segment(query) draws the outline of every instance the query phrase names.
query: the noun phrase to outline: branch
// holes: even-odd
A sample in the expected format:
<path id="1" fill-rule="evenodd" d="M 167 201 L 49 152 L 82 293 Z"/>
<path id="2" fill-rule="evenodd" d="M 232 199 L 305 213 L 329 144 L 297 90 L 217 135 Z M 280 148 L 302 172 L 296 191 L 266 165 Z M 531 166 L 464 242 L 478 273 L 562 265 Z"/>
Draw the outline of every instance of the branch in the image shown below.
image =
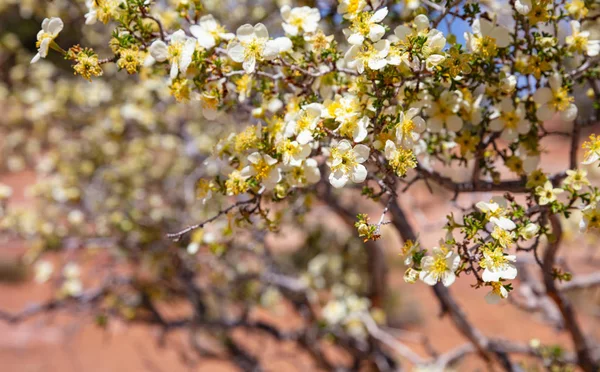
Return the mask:
<path id="1" fill-rule="evenodd" d="M 171 233 L 167 234 L 167 237 L 177 242 L 186 234 L 194 230 L 204 227 L 205 225 L 214 221 L 223 215 L 238 207 L 248 204 L 252 203 L 259 200 L 256 196 L 252 198 L 244 201 L 239 201 L 233 204 L 226 208 L 221 210 L 214 216 L 200 223 L 193 225 L 189 226 L 181 231 L 175 233 Z"/>
<path id="2" fill-rule="evenodd" d="M 455 326 L 465 337 L 471 341 L 479 353 L 485 360 L 489 360 L 487 353 L 488 342 L 484 335 L 469 322 L 461 308 L 451 296 L 449 290 L 440 283 L 437 283 L 433 288 L 434 293 L 438 300 L 442 309 L 442 314 L 447 313 L 450 317 Z M 403 240 L 411 240 L 416 241 L 417 238 L 416 233 L 408 221 L 406 215 L 396 200 L 393 200 L 389 207 L 390 212 L 393 217 L 393 223 L 400 234 Z"/>
<path id="3" fill-rule="evenodd" d="M 558 250 L 560 246 L 562 235 L 562 227 L 557 215 L 550 215 L 549 217 L 552 228 L 552 232 L 555 240 L 549 243 L 543 258 L 543 276 L 544 282 L 548 296 L 556 303 L 564 319 L 566 329 L 571 336 L 574 347 L 576 351 L 578 362 L 577 364 L 586 372 L 597 372 L 600 366 L 592 357 L 587 341 L 577 321 L 575 312 L 571 304 L 568 300 L 558 289 L 555 283 L 554 270 L 554 264 Z"/>
<path id="4" fill-rule="evenodd" d="M 61 299 L 53 299 L 44 303 L 31 305 L 16 313 L 10 313 L 6 311 L 0 310 L 0 319 L 8 323 L 16 323 L 24 321 L 36 315 L 43 313 L 56 311 L 72 303 L 92 303 L 103 297 L 106 293 L 107 288 L 103 286 L 103 287 L 92 289 L 76 297 L 72 297 Z"/>
<path id="5" fill-rule="evenodd" d="M 416 365 L 424 364 L 425 360 L 405 345 L 400 342 L 391 335 L 379 328 L 376 323 L 370 315 L 365 313 L 366 314 L 361 314 L 361 320 L 372 337 L 391 348 L 395 352 L 399 355 L 407 359 L 412 363 Z"/>

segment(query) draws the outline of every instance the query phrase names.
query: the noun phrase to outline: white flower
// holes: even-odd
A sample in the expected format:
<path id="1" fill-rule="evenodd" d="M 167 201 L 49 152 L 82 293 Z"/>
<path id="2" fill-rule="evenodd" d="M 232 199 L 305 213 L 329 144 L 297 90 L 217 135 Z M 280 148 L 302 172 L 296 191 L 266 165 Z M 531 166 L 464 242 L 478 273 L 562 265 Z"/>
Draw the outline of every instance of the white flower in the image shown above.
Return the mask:
<path id="1" fill-rule="evenodd" d="M 284 21 L 282 24 L 284 31 L 291 36 L 297 36 L 301 31 L 305 33 L 311 33 L 316 31 L 319 22 L 321 18 L 320 11 L 316 8 L 312 8 L 307 6 L 291 8 L 287 5 L 284 5 L 281 9 L 281 14 Z"/>
<path id="2" fill-rule="evenodd" d="M 581 164 L 589 165 L 594 163 L 600 159 L 600 136 L 596 136 L 592 134 L 589 141 L 584 142 L 583 147 L 586 150 L 584 154 L 584 159 Z"/>
<path id="3" fill-rule="evenodd" d="M 501 131 L 501 138 L 509 142 L 513 142 L 518 139 L 518 134 L 525 134 L 530 131 L 531 125 L 530 121 L 525 118 L 526 113 L 524 105 L 521 103 L 515 106 L 512 98 L 506 96 L 495 109 L 494 113 L 491 117 L 490 128 L 492 131 L 499 132 Z"/>
<path id="4" fill-rule="evenodd" d="M 397 26 L 394 30 L 394 34 L 398 39 L 400 41 L 406 41 L 408 37 L 422 32 L 427 32 L 430 25 L 430 22 L 427 16 L 423 14 L 418 14 L 414 19 L 412 23 L 414 28 L 405 25 L 401 25 Z"/>
<path id="5" fill-rule="evenodd" d="M 481 201 L 476 204 L 476 207 L 486 214 L 486 219 L 493 223 L 500 228 L 507 231 L 511 231 L 516 228 L 516 224 L 512 221 L 505 217 L 506 212 L 503 204 L 501 207 L 500 203 L 505 204 L 506 200 L 503 198 L 497 198 L 493 199 L 488 203 Z"/>
<path id="6" fill-rule="evenodd" d="M 495 304 L 499 303 L 502 299 L 506 299 L 508 296 L 508 292 L 501 282 L 493 282 L 491 283 L 492 289 L 485 297 L 485 299 L 488 304 Z"/>
<path id="7" fill-rule="evenodd" d="M 0 200 L 6 200 L 12 196 L 13 192 L 12 188 L 10 186 L 0 183 Z"/>
<path id="8" fill-rule="evenodd" d="M 187 36 L 183 30 L 178 30 L 170 36 L 169 45 L 159 39 L 154 41 L 149 48 L 151 56 L 158 62 L 163 62 L 168 60 L 171 64 L 170 74 L 170 78 L 173 79 L 177 76 L 180 71 L 184 75 L 192 61 L 193 54 L 195 50 L 197 41 L 193 38 Z"/>
<path id="9" fill-rule="evenodd" d="M 551 181 L 547 180 L 543 186 L 537 186 L 535 190 L 536 195 L 539 197 L 539 205 L 545 205 L 553 202 L 557 200 L 557 195 L 565 191 L 560 188 L 554 188 Z"/>
<path id="10" fill-rule="evenodd" d="M 347 140 L 341 140 L 331 149 L 331 157 L 328 162 L 331 169 L 329 180 L 332 185 L 337 188 L 341 188 L 350 180 L 355 183 L 361 183 L 366 179 L 367 173 L 366 167 L 362 165 L 368 158 L 370 152 L 368 147 L 364 145 L 358 144 L 353 147 L 351 143 Z"/>
<path id="11" fill-rule="evenodd" d="M 398 118 L 398 122 L 395 133 L 397 142 L 407 147 L 411 147 L 418 141 L 420 134 L 425 130 L 426 126 L 425 120 L 417 115 L 420 109 L 416 108 L 410 108 L 406 111 L 400 111 Z"/>
<path id="12" fill-rule="evenodd" d="M 357 15 L 362 12 L 367 5 L 367 2 L 364 0 L 341 0 L 337 8 L 337 12 L 347 19 L 353 19 Z"/>
<path id="13" fill-rule="evenodd" d="M 554 74 L 548 79 L 549 87 L 544 87 L 539 89 L 534 93 L 533 98 L 534 100 L 539 106 L 536 112 L 538 119 L 545 121 L 549 120 L 553 117 L 555 113 L 559 112 L 562 120 L 571 121 L 575 119 L 578 113 L 578 109 L 576 105 L 572 103 L 574 99 L 569 94 L 567 89 L 562 86 L 562 77 L 559 73 Z"/>
<path id="14" fill-rule="evenodd" d="M 300 144 L 296 141 L 290 141 L 289 139 L 285 139 L 277 145 L 278 152 L 280 152 L 282 156 L 282 163 L 285 165 L 297 166 L 301 164 L 303 160 L 309 156 L 311 152 L 311 148 L 309 144 Z"/>
<path id="15" fill-rule="evenodd" d="M 591 228 L 600 229 L 600 202 L 595 202 L 585 207 L 582 211 L 582 218 L 579 226 L 581 231 L 584 232 Z"/>
<path id="16" fill-rule="evenodd" d="M 36 63 L 40 58 L 44 58 L 47 56 L 50 46 L 54 41 L 54 40 L 62 30 L 64 26 L 63 21 L 59 18 L 55 17 L 53 18 L 45 18 L 42 24 L 42 29 L 38 32 L 37 37 L 37 41 L 36 46 L 38 49 L 38 53 L 32 58 L 31 63 Z"/>
<path id="17" fill-rule="evenodd" d="M 348 67 L 356 69 L 358 73 L 363 73 L 366 65 L 373 70 L 379 70 L 384 68 L 387 64 L 386 58 L 390 49 L 390 40 L 380 40 L 374 44 L 354 45 L 345 53 L 344 59 L 348 66 Z"/>
<path id="18" fill-rule="evenodd" d="M 459 103 L 459 96 L 454 92 L 448 91 L 444 91 L 437 100 L 431 102 L 429 106 L 424 110 L 429 118 L 427 121 L 428 126 L 427 126 L 430 131 L 436 133 L 440 132 L 445 125 L 448 130 L 455 132 L 459 131 L 463 125 L 463 120 L 456 114 L 460 108 Z"/>
<path id="19" fill-rule="evenodd" d="M 505 255 L 501 247 L 497 247 L 494 249 L 485 249 L 483 252 L 483 257 L 479 262 L 479 264 L 484 270 L 481 278 L 486 282 L 497 282 L 501 279 L 507 279 L 511 280 L 517 277 L 517 268 L 511 263 L 516 261 L 516 256 L 512 255 Z"/>
<path id="20" fill-rule="evenodd" d="M 525 239 L 531 239 L 536 236 L 540 228 L 538 224 L 532 223 L 528 223 L 527 225 L 522 228 L 520 232 L 521 236 Z"/>
<path id="21" fill-rule="evenodd" d="M 281 37 L 273 40 L 269 40 L 268 30 L 261 22 L 254 26 L 247 24 L 240 26 L 237 30 L 237 40 L 228 45 L 228 54 L 233 61 L 243 64 L 244 70 L 248 73 L 253 73 L 256 67 L 256 63 L 264 59 L 269 60 L 275 58 L 281 53 L 289 51 L 292 47 L 292 43 L 290 39 L 286 37 Z"/>
<path id="22" fill-rule="evenodd" d="M 387 140 L 385 144 L 384 153 L 386 159 L 387 159 L 390 166 L 398 176 L 403 177 L 405 176 L 408 170 L 416 167 L 416 159 L 414 153 L 411 149 L 405 148 L 401 146 L 397 146 L 393 141 Z"/>
<path id="23" fill-rule="evenodd" d="M 321 114 L 323 107 L 321 104 L 313 103 L 303 107 L 299 112 L 295 114 L 291 120 L 287 123 L 284 135 L 288 138 L 295 135 L 299 144 L 304 145 L 310 142 L 314 139 L 313 134 L 321 118 Z"/>
<path id="24" fill-rule="evenodd" d="M 361 103 L 357 96 L 352 94 L 347 94 L 343 96 L 336 96 L 334 101 L 328 100 L 325 102 L 322 117 L 330 119 L 334 119 L 339 125 L 335 130 L 335 132 L 352 139 L 356 142 L 360 142 L 365 139 L 368 133 L 366 128 L 370 125 L 370 121 L 367 116 L 363 116 L 357 121 L 357 116 L 362 114 L 362 110 Z"/>
<path id="25" fill-rule="evenodd" d="M 516 0 L 514 6 L 515 4 L 515 8 L 520 14 L 524 15 L 527 15 L 532 9 L 532 4 L 531 0 Z"/>
<path id="26" fill-rule="evenodd" d="M 77 278 L 80 276 L 81 272 L 79 265 L 73 262 L 68 262 L 63 268 L 63 273 L 64 277 L 70 279 Z"/>
<path id="27" fill-rule="evenodd" d="M 86 24 L 89 25 L 95 24 L 99 20 L 104 23 L 106 23 L 115 16 L 115 12 L 117 11 L 119 6 L 124 0 L 86 0 L 86 5 L 88 9 L 88 13 L 85 14 Z"/>
<path id="28" fill-rule="evenodd" d="M 379 24 L 385 17 L 388 13 L 387 7 L 383 7 L 372 14 L 366 13 L 362 13 L 365 17 L 360 16 L 355 18 L 352 23 L 352 26 L 348 29 L 344 29 L 343 31 L 348 40 L 349 43 L 353 45 L 361 45 L 367 37 L 372 41 L 375 42 L 379 41 L 385 33 L 385 28 Z"/>
<path id="29" fill-rule="evenodd" d="M 204 91 L 198 95 L 200 102 L 202 110 L 202 114 L 206 119 L 210 120 L 214 120 L 218 114 L 218 110 L 220 102 L 220 98 L 222 94 L 223 86 L 226 80 L 225 78 L 221 78 L 221 79 L 214 81 L 209 82 L 206 86 Z"/>
<path id="30" fill-rule="evenodd" d="M 266 154 L 261 154 L 258 152 L 254 152 L 247 157 L 250 164 L 243 168 L 241 172 L 241 177 L 247 177 L 254 176 L 258 182 L 260 182 L 265 190 L 272 190 L 282 178 L 281 171 L 277 165 L 277 160 Z"/>
<path id="31" fill-rule="evenodd" d="M 347 315 L 348 311 L 346 305 L 343 301 L 338 300 L 334 300 L 327 303 L 327 305 L 323 308 L 322 313 L 323 317 L 328 324 L 333 325 L 340 323 Z"/>
<path id="32" fill-rule="evenodd" d="M 190 33 L 197 39 L 200 46 L 206 49 L 209 49 L 213 47 L 221 40 L 231 40 L 235 37 L 233 33 L 226 32 L 225 28 L 216 21 L 213 16 L 209 14 L 200 18 L 198 25 L 192 25 L 190 28 Z"/>
<path id="33" fill-rule="evenodd" d="M 436 66 L 442 63 L 446 59 L 442 51 L 446 44 L 446 40 L 442 32 L 436 29 L 431 29 L 426 36 L 427 39 L 423 46 L 422 51 L 424 57 L 426 57 L 426 67 L 431 70 L 433 66 Z"/>
<path id="34" fill-rule="evenodd" d="M 75 297 L 80 295 L 81 294 L 83 290 L 83 286 L 81 280 L 74 278 L 76 279 L 67 279 L 63 284 L 61 289 L 66 295 Z"/>
<path id="35" fill-rule="evenodd" d="M 597 56 L 600 52 L 600 40 L 589 40 L 590 35 L 590 31 L 581 31 L 581 25 L 579 21 L 572 20 L 570 23 L 572 34 L 566 37 L 566 44 L 570 46 L 572 50 L 580 53 L 584 53 L 591 57 Z"/>
<path id="36" fill-rule="evenodd" d="M 498 48 L 505 48 L 510 44 L 511 39 L 509 30 L 502 26 L 493 23 L 483 18 L 479 18 L 474 21 L 472 27 L 473 34 L 467 32 L 464 34 L 467 44 L 471 51 L 482 54 L 487 57 L 494 57 Z"/>
<path id="37" fill-rule="evenodd" d="M 91 25 L 96 23 L 98 18 L 97 9 L 97 4 L 95 0 L 86 0 L 86 5 L 88 9 L 88 14 L 87 12 L 84 16 L 86 20 L 84 24 Z"/>
<path id="38" fill-rule="evenodd" d="M 449 251 L 435 246 L 432 251 L 433 255 L 423 257 L 421 261 L 422 270 L 419 275 L 420 279 L 427 284 L 432 286 L 436 284 L 437 282 L 442 281 L 443 285 L 447 287 L 454 283 L 456 278 L 455 271 L 458 267 L 460 263 L 460 256 L 453 251 Z"/>
<path id="39" fill-rule="evenodd" d="M 34 280 L 38 283 L 43 283 L 47 281 L 51 276 L 53 272 L 54 268 L 52 263 L 46 260 L 42 260 L 37 262 L 34 267 L 35 275 Z"/>
<path id="40" fill-rule="evenodd" d="M 362 110 L 359 98 L 353 94 L 346 94 L 343 96 L 336 96 L 334 100 L 329 100 L 325 101 L 322 116 L 329 119 L 334 119 L 339 123 L 343 123 L 348 121 L 355 120 L 357 116 L 361 114 Z"/>
<path id="41" fill-rule="evenodd" d="M 298 165 L 294 166 L 287 170 L 287 174 L 286 178 L 291 187 L 302 187 L 317 183 L 320 180 L 321 176 L 317 161 L 314 159 L 310 158 Z"/>

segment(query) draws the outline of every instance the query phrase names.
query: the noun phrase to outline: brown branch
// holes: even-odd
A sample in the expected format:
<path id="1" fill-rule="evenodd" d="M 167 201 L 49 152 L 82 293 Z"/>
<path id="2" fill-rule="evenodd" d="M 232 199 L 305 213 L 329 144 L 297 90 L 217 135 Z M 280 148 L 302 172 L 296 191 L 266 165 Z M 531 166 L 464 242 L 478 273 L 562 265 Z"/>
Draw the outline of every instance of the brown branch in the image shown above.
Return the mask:
<path id="1" fill-rule="evenodd" d="M 437 172 L 430 170 L 418 165 L 416 169 L 419 174 L 422 178 L 432 180 L 441 186 L 455 193 L 456 194 L 468 192 L 487 192 L 500 191 L 516 193 L 524 193 L 528 192 L 526 185 L 526 180 L 522 179 L 516 180 L 510 180 L 502 181 L 497 183 L 479 180 L 476 184 L 472 182 L 464 182 L 458 183 L 453 181 L 451 178 L 444 176 Z M 555 184 L 556 184 L 566 177 L 566 172 L 559 172 L 548 178 Z"/>
<path id="2" fill-rule="evenodd" d="M 548 244 L 546 251 L 543 258 L 543 279 L 547 294 L 555 303 L 559 309 L 565 322 L 565 326 L 571 337 L 577 356 L 577 363 L 585 372 L 597 372 L 600 366 L 593 358 L 587 341 L 577 320 L 576 315 L 571 303 L 558 289 L 555 282 L 554 271 L 554 265 L 562 237 L 562 227 L 557 215 L 550 215 L 549 218 L 552 229 L 554 240 Z"/>
<path id="3" fill-rule="evenodd" d="M 167 237 L 177 242 L 186 234 L 194 230 L 201 228 L 210 223 L 218 219 L 218 218 L 236 208 L 240 207 L 244 205 L 251 204 L 254 202 L 259 202 L 259 199 L 256 197 L 251 198 L 251 199 L 243 201 L 239 201 L 235 203 L 224 209 L 220 210 L 217 214 L 210 218 L 200 223 L 193 225 L 189 226 L 181 231 L 175 233 L 171 233 L 167 234 Z"/>
<path id="4" fill-rule="evenodd" d="M 96 303 L 109 293 L 111 285 L 115 285 L 131 283 L 131 279 L 124 277 L 118 277 L 114 278 L 110 278 L 101 286 L 87 290 L 77 296 L 55 299 L 51 299 L 46 302 L 31 305 L 16 313 L 11 313 L 0 309 L 0 320 L 10 323 L 16 323 L 24 321 L 34 316 L 45 313 L 61 310 L 73 304 L 87 305 Z"/>
<path id="5" fill-rule="evenodd" d="M 484 359 L 489 361 L 489 357 L 487 352 L 488 342 L 484 335 L 469 322 L 463 311 L 450 294 L 449 290 L 439 282 L 433 288 L 434 293 L 438 300 L 442 309 L 442 314 L 448 314 L 455 326 L 465 337 L 471 341 L 478 352 Z M 390 212 L 393 217 L 393 223 L 404 241 L 409 240 L 417 241 L 416 233 L 409 222 L 407 216 L 395 199 L 390 205 Z"/>

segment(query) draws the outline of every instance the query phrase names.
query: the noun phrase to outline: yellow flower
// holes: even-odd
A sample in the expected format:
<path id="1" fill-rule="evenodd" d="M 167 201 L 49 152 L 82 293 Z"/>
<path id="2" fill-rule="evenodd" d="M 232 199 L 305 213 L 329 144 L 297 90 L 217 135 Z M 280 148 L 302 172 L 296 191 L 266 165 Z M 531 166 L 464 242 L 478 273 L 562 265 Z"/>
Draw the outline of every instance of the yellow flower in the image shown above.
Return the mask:
<path id="1" fill-rule="evenodd" d="M 171 94 L 173 95 L 178 102 L 188 101 L 190 97 L 190 89 L 187 83 L 187 79 L 176 79 L 172 81 L 171 86 L 169 86 Z"/>
<path id="2" fill-rule="evenodd" d="M 403 277 L 403 278 L 405 282 L 410 284 L 414 284 L 419 277 L 419 271 L 416 270 L 411 267 L 409 267 L 406 271 Z"/>
<path id="3" fill-rule="evenodd" d="M 129 73 L 127 74 L 132 74 L 136 73 L 142 64 L 142 60 L 141 55 L 137 47 L 126 49 L 121 49 L 119 53 L 119 58 L 117 61 L 117 65 L 120 69 L 124 69 Z"/>
<path id="4" fill-rule="evenodd" d="M 415 156 L 412 150 L 402 147 L 397 147 L 392 141 L 388 140 L 385 147 L 385 156 L 389 163 L 391 167 L 396 173 L 399 177 L 404 177 L 409 169 L 414 169 L 417 165 Z"/>
<path id="5" fill-rule="evenodd" d="M 475 153 L 476 147 L 480 142 L 480 136 L 474 135 L 469 131 L 463 131 L 456 137 L 454 141 L 460 146 L 460 154 L 464 157 L 468 153 Z"/>
<path id="6" fill-rule="evenodd" d="M 236 153 L 241 153 L 249 149 L 254 148 L 258 145 L 259 141 L 260 141 L 258 136 L 259 130 L 257 126 L 248 126 L 245 130 L 239 133 L 235 136 L 234 143 L 234 149 Z"/>
<path id="7" fill-rule="evenodd" d="M 524 173 L 523 166 L 523 161 L 520 157 L 516 156 L 511 156 L 506 160 L 505 164 L 510 170 L 519 175 L 520 175 Z"/>
<path id="8" fill-rule="evenodd" d="M 237 195 L 245 192 L 249 189 L 249 185 L 246 181 L 248 177 L 242 175 L 240 171 L 236 170 L 230 173 L 226 182 L 225 181 L 226 190 L 228 195 Z"/>
<path id="9" fill-rule="evenodd" d="M 586 17 L 589 11 L 589 9 L 585 6 L 585 2 L 582 0 L 572 0 L 572 1 L 566 4 L 565 3 L 565 8 L 569 13 L 574 18 L 578 19 Z"/>
<path id="10" fill-rule="evenodd" d="M 90 50 L 87 49 L 80 52 L 76 57 L 77 64 L 73 67 L 76 75 L 78 74 L 90 82 L 92 77 L 100 76 L 104 73 L 100 66 L 97 55 L 92 53 Z"/>
<path id="11" fill-rule="evenodd" d="M 550 20 L 552 8 L 548 6 L 551 5 L 549 0 L 540 0 L 532 2 L 532 9 L 527 15 L 531 23 L 534 24 L 541 22 L 546 22 Z"/>
<path id="12" fill-rule="evenodd" d="M 508 297 L 508 292 L 501 282 L 497 281 L 499 282 L 491 282 L 490 285 L 492 289 L 485 297 L 486 302 L 490 304 L 495 304 L 499 302 L 499 301 Z"/>
<path id="13" fill-rule="evenodd" d="M 542 185 L 547 181 L 547 177 L 543 172 L 541 169 L 537 169 L 529 174 L 526 185 L 526 188 L 530 189 L 535 188 Z"/>
<path id="14" fill-rule="evenodd" d="M 565 185 L 570 186 L 575 190 L 581 190 L 583 186 L 590 185 L 590 183 L 586 176 L 588 172 L 582 169 L 577 170 L 566 170 L 567 178 L 563 182 Z"/>
<path id="15" fill-rule="evenodd" d="M 470 55 L 465 53 L 461 53 L 457 48 L 453 48 L 449 50 L 449 56 L 444 62 L 444 66 L 448 68 L 448 73 L 451 78 L 455 78 L 459 74 L 465 75 L 470 74 L 472 70 L 469 64 Z"/>
<path id="16" fill-rule="evenodd" d="M 401 250 L 401 252 L 399 255 L 404 257 L 404 264 L 407 265 L 412 265 L 413 261 L 413 254 L 418 251 L 420 250 L 419 244 L 418 242 L 414 242 L 411 240 L 407 240 Z"/>
<path id="17" fill-rule="evenodd" d="M 512 255 L 506 255 L 501 247 L 497 247 L 493 249 L 486 247 L 483 251 L 483 256 L 479 263 L 480 267 L 484 269 L 482 276 L 482 279 L 486 282 L 496 282 L 502 279 L 506 279 L 513 280 L 517 275 L 517 268 L 511 263 L 516 261 L 516 256 Z"/>
<path id="18" fill-rule="evenodd" d="M 589 137 L 589 141 L 583 142 L 582 148 L 586 150 L 584 157 L 584 161 L 581 163 L 588 165 L 594 163 L 600 159 L 600 136 L 595 136 L 597 135 L 593 134 Z"/>
<path id="19" fill-rule="evenodd" d="M 560 188 L 554 188 L 550 181 L 546 181 L 543 187 L 538 185 L 535 190 L 536 195 L 539 197 L 539 205 L 546 205 L 553 202 L 557 200 L 557 195 L 563 192 L 564 190 Z"/>
<path id="20" fill-rule="evenodd" d="M 502 247 L 506 248 L 513 243 L 515 237 L 515 233 L 504 229 L 498 226 L 495 226 L 493 231 L 491 235 L 498 243 Z"/>
<path id="21" fill-rule="evenodd" d="M 600 229 L 600 201 L 595 203 L 591 204 L 584 208 L 582 212 L 583 216 L 580 225 L 581 230 L 585 231 L 589 229 Z"/>
<path id="22" fill-rule="evenodd" d="M 436 247 L 432 248 L 432 256 L 425 256 L 421 261 L 422 270 L 419 275 L 420 279 L 427 284 L 432 286 L 440 281 L 447 287 L 454 283 L 456 278 L 455 271 L 460 266 L 460 257 L 457 253 Z"/>

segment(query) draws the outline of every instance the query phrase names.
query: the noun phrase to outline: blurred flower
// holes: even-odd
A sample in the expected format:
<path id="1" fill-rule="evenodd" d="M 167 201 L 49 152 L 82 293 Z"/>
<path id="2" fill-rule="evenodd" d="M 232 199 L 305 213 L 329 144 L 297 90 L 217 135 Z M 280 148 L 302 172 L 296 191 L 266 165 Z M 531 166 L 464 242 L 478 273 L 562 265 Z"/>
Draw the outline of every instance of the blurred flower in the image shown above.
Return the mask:
<path id="1" fill-rule="evenodd" d="M 291 8 L 288 5 L 284 5 L 281 9 L 281 14 L 284 21 L 282 24 L 284 31 L 291 36 L 297 36 L 300 32 L 309 33 L 315 32 L 321 17 L 319 9 L 306 6 Z"/>
<path id="2" fill-rule="evenodd" d="M 217 22 L 211 14 L 201 17 L 197 25 L 190 26 L 190 33 L 197 39 L 200 46 L 206 49 L 210 49 L 216 45 L 220 40 L 224 40 L 228 41 L 233 39 L 235 37 L 233 33 L 226 32 L 225 28 Z"/>

